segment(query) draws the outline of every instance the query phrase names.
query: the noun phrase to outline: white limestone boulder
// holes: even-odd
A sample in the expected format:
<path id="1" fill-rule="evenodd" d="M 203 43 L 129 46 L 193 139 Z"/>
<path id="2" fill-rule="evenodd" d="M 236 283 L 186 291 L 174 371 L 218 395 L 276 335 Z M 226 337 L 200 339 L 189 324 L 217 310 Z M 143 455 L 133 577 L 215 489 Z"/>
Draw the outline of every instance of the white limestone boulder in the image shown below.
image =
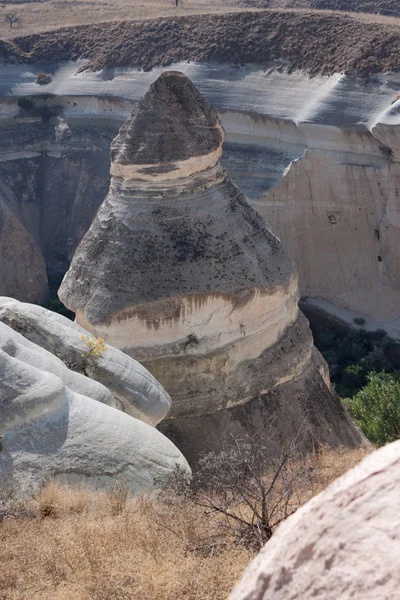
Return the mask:
<path id="1" fill-rule="evenodd" d="M 106 403 L 120 408 L 129 415 L 154 426 L 166 416 L 171 406 L 171 398 L 158 381 L 139 363 L 119 350 L 107 345 L 105 352 L 98 358 L 89 357 L 85 362 L 85 370 L 90 379 L 73 373 L 69 368 L 69 376 L 61 376 L 60 364 L 48 370 L 59 376 L 69 387 L 72 378 L 77 381 L 80 376 L 87 381 L 86 386 L 91 379 L 102 384 L 108 389 L 114 398 L 114 403 L 110 398 Z M 21 302 L 8 297 L 0 297 L 0 320 L 30 341 L 37 347 L 45 349 L 78 371 L 83 372 L 83 364 L 82 355 L 88 350 L 82 336 L 91 336 L 85 330 L 65 317 L 39 306 Z M 71 387 L 75 391 L 94 397 L 92 393 L 87 393 L 87 387 L 79 388 Z M 34 366 L 41 366 L 34 362 L 29 362 Z M 50 357 L 46 357 L 47 362 L 51 362 Z M 53 360 L 52 365 L 57 365 Z"/>
<path id="2" fill-rule="evenodd" d="M 399 597 L 400 577 L 400 440 L 383 448 L 364 459 L 360 464 L 333 483 L 329 488 L 306 504 L 284 523 L 247 569 L 242 579 L 231 595 L 229 600 L 348 600 L 352 599 L 373 600 L 395 599 Z"/>
<path id="3" fill-rule="evenodd" d="M 112 487 L 116 478 L 126 481 L 134 492 L 148 489 L 178 466 L 190 475 L 190 470 L 184 457 L 170 441 L 154 428 L 118 410 L 72 390 L 56 375 L 48 371 L 48 367 L 53 368 L 52 356 L 46 360 L 46 351 L 37 352 L 43 361 L 42 368 L 34 367 L 28 355 L 30 348 L 28 343 L 16 342 L 14 336 L 22 337 L 12 332 L 0 352 L 0 433 L 1 437 L 0 454 L 0 485 L 14 484 L 23 493 L 35 491 L 51 478 L 59 478 L 71 484 L 82 482 L 100 488 Z"/>
<path id="4" fill-rule="evenodd" d="M 51 374 L 55 375 L 73 392 L 84 395 L 117 409 L 117 403 L 114 397 L 108 389 L 100 383 L 81 374 L 71 370 L 58 358 L 46 350 L 25 338 L 20 334 L 0 321 L 0 349 L 14 358 L 31 366 Z M 0 419 L 0 424 L 3 420 L 4 419 Z"/>

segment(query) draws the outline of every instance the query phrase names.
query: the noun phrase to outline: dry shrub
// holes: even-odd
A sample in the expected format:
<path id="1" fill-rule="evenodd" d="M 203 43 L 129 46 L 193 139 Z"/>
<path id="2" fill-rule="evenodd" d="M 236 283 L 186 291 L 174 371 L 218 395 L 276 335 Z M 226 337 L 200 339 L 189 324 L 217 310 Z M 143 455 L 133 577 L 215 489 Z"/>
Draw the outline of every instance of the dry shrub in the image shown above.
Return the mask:
<path id="1" fill-rule="evenodd" d="M 5 519 L 0 525 L 0 597 L 9 600 L 177 600 L 225 600 L 233 586 L 254 554 L 254 550 L 238 545 L 235 531 L 227 526 L 226 517 L 195 504 L 189 494 L 146 494 L 133 497 L 124 494 L 118 484 L 109 494 L 90 491 L 84 488 L 70 489 L 61 483 L 52 482 L 35 498 L 36 516 L 19 516 Z M 314 472 L 315 492 L 319 492 L 322 488 L 357 462 L 366 454 L 367 450 L 344 450 L 334 451 L 324 449 L 308 461 L 307 468 Z M 309 498 L 308 484 L 295 477 L 296 498 Z M 118 510 L 110 510 L 110 502 L 116 495 Z"/>
<path id="2" fill-rule="evenodd" d="M 34 503 L 36 507 L 37 514 L 41 519 L 48 518 L 56 518 L 61 517 L 68 513 L 77 514 L 81 514 L 89 511 L 89 506 L 96 507 L 98 503 L 104 501 L 103 494 L 91 492 L 83 483 L 75 487 L 68 487 L 66 481 L 57 481 L 51 480 L 34 497 Z"/>
<path id="3" fill-rule="evenodd" d="M 315 494 L 319 493 L 329 485 L 336 479 L 359 463 L 364 458 L 375 449 L 373 446 L 365 446 L 353 449 L 341 448 L 334 450 L 324 446 L 316 455 L 312 457 L 314 472 L 315 470 Z"/>
<path id="4" fill-rule="evenodd" d="M 38 504 L 38 518 L 11 519 L 4 522 L 1 529 L 2 543 L 0 550 L 0 596 L 5 595 L 8 600 L 118 600 L 173 600 L 184 597 L 189 600 L 224 599 L 252 556 L 251 552 L 227 545 L 224 551 L 215 555 L 203 556 L 194 550 L 207 521 L 188 501 L 180 499 L 177 505 L 163 503 L 154 495 L 149 494 L 128 499 L 122 511 L 116 515 L 110 512 L 110 494 L 87 492 L 88 502 L 84 512 L 70 512 L 70 490 L 50 483 L 36 500 Z M 43 518 L 43 512 L 53 514 L 53 508 L 57 518 Z"/>
<path id="5" fill-rule="evenodd" d="M 112 515 L 115 516 L 122 514 L 126 508 L 127 502 L 131 494 L 131 490 L 128 484 L 121 480 L 116 479 L 114 483 L 113 489 L 109 495 L 110 506 Z"/>
<path id="6" fill-rule="evenodd" d="M 0 523 L 6 519 L 32 515 L 31 507 L 25 502 L 21 501 L 19 490 L 13 485 L 7 485 L 0 477 Z"/>
<path id="7" fill-rule="evenodd" d="M 38 515 L 42 518 L 56 518 L 60 512 L 61 506 L 63 502 L 63 494 L 64 496 L 63 488 L 59 482 L 55 481 L 50 481 L 35 497 L 38 508 Z"/>
<path id="8" fill-rule="evenodd" d="M 42 85 L 46 85 L 50 84 L 52 80 L 52 76 L 49 74 L 43 73 L 41 72 L 36 74 L 36 78 L 35 80 L 37 84 Z"/>
<path id="9" fill-rule="evenodd" d="M 64 488 L 64 493 L 63 497 L 67 500 L 67 507 L 70 513 L 77 514 L 81 514 L 87 512 L 92 496 L 91 492 L 82 484 L 75 488 Z"/>

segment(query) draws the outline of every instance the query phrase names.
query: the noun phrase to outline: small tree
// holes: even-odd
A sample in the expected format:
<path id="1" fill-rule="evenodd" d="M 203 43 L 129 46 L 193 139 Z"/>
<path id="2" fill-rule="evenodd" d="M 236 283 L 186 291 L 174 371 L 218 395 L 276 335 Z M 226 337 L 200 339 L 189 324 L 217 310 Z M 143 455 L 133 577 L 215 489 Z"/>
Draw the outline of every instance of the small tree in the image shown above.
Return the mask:
<path id="1" fill-rule="evenodd" d="M 7 13 L 6 13 L 4 17 L 3 22 L 9 24 L 10 28 L 11 29 L 12 29 L 14 24 L 21 24 L 22 22 L 21 18 L 20 18 L 16 12 L 12 11 Z"/>
<path id="2" fill-rule="evenodd" d="M 314 495 L 314 475 L 311 462 L 300 453 L 298 436 L 289 443 L 279 448 L 276 438 L 264 438 L 260 433 L 242 439 L 232 438 L 230 444 L 220 453 L 209 453 L 201 460 L 191 482 L 187 481 L 187 475 L 179 470 L 167 481 L 164 490 L 188 497 L 196 505 L 204 509 L 208 519 L 219 515 L 224 519 L 226 531 L 241 545 L 258 551 L 272 536 L 277 526 Z"/>
<path id="3" fill-rule="evenodd" d="M 400 438 L 400 383 L 397 377 L 391 374 L 383 372 L 380 373 L 372 372 L 367 375 L 367 385 L 352 398 L 345 400 L 353 417 L 359 426 L 371 442 L 380 445 L 393 441 Z"/>

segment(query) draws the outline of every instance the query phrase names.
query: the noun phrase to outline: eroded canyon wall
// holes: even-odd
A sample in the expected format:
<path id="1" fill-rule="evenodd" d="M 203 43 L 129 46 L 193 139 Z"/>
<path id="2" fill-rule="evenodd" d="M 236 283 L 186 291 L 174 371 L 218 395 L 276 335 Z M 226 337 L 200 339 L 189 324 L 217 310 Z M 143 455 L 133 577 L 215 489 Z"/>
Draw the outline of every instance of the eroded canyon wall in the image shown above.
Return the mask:
<path id="1" fill-rule="evenodd" d="M 188 74 L 217 109 L 227 134 L 222 163 L 256 208 L 271 224 L 298 267 L 301 295 L 322 299 L 382 321 L 400 318 L 398 275 L 399 264 L 398 157 L 400 145 L 399 78 L 393 74 L 362 81 L 342 75 L 310 78 L 300 72 L 288 73 L 257 68 L 182 64 L 177 67 Z M 95 73 L 77 73 L 79 62 L 53 65 L 53 80 L 34 106 L 51 112 L 48 121 L 18 108 L 17 99 L 39 93 L 34 77 L 35 67 L 1 67 L 5 74 L 0 83 L 0 126 L 6 134 L 0 139 L 1 205 L 10 211 L 27 240 L 26 252 L 35 268 L 33 281 L 40 280 L 33 295 L 18 284 L 27 277 L 17 275 L 23 260 L 8 261 L 8 275 L 2 270 L 2 293 L 37 301 L 46 294 L 44 260 L 50 280 L 58 280 L 68 266 L 74 250 L 95 214 L 109 183 L 108 144 L 148 86 L 163 71 L 159 68 L 147 73 L 129 69 L 113 69 Z"/>
<path id="2" fill-rule="evenodd" d="M 109 144 L 114 132 L 106 129 L 64 126 L 63 119 L 53 118 L 52 123 L 44 123 L 41 117 L 33 122 L 26 116 L 15 123 L 4 124 L 1 128 L 0 175 L 0 210 L 6 220 L 1 238 L 2 250 L 0 257 L 2 264 L 0 279 L 1 293 L 22 300 L 41 303 L 48 299 L 49 287 L 57 288 L 67 268 L 77 245 L 90 225 L 101 201 L 102 195 L 108 190 Z"/>
<path id="3" fill-rule="evenodd" d="M 290 256 L 298 262 L 302 295 L 325 299 L 364 315 L 390 321 L 399 317 L 400 283 L 400 248 L 398 241 L 400 218 L 400 190 L 399 167 L 394 160 L 390 149 L 367 132 L 342 131 L 343 145 L 336 149 L 308 148 L 300 158 L 292 162 L 285 172 L 283 180 L 255 201 L 254 205 L 278 233 Z"/>

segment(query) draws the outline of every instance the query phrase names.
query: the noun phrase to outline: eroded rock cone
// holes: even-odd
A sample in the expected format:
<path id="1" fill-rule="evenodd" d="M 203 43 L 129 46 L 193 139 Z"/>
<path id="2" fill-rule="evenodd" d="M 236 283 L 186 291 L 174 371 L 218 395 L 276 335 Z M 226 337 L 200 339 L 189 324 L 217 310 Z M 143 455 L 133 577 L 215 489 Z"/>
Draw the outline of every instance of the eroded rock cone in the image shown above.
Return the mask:
<path id="1" fill-rule="evenodd" d="M 60 298 L 75 313 L 79 324 L 142 362 L 164 386 L 173 398 L 172 410 L 160 428 L 170 436 L 192 462 L 202 453 L 221 447 L 229 434 L 240 435 L 254 428 L 274 431 L 280 440 L 287 439 L 303 430 L 305 443 L 358 444 L 362 439 L 330 386 L 325 363 L 315 350 L 308 324 L 298 309 L 297 269 L 269 227 L 228 177 L 219 163 L 224 135 L 218 116 L 187 78 L 181 73 L 165 72 L 151 87 L 113 142 L 110 190 L 91 227 L 80 244 L 60 289 Z"/>

